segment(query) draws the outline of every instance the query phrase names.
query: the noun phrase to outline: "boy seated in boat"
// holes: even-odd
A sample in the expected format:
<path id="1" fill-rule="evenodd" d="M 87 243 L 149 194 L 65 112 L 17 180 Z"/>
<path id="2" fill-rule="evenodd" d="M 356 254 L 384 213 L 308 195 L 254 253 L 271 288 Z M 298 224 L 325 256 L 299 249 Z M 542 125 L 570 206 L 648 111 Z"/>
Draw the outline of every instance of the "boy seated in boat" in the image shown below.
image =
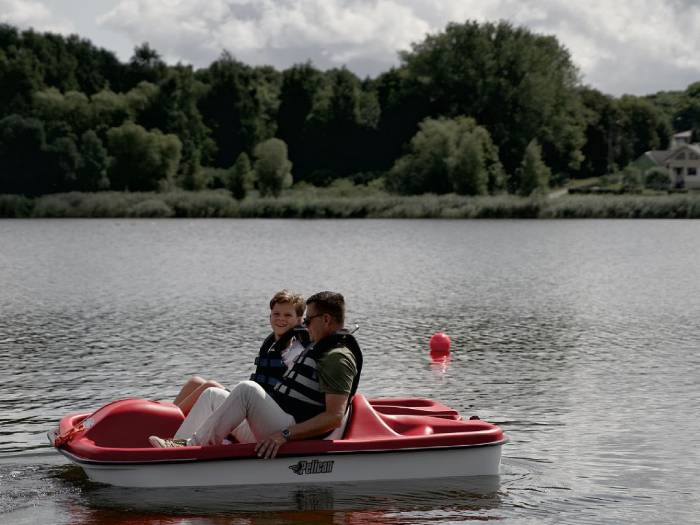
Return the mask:
<path id="1" fill-rule="evenodd" d="M 176 439 L 165 439 L 153 435 L 148 439 L 154 447 L 193 446 L 218 445 L 246 419 L 257 443 L 255 449 L 258 456 L 268 458 L 275 457 L 280 446 L 288 441 L 322 436 L 340 426 L 350 400 L 357 390 L 362 366 L 362 353 L 355 339 L 344 329 L 345 303 L 342 294 L 326 291 L 310 296 L 306 302 L 306 316 L 303 321 L 313 345 L 305 349 L 270 392 L 254 381 L 244 381 L 236 385 L 220 406 L 212 413 L 205 394 L 197 400 L 176 434 Z M 201 424 L 193 425 L 193 421 L 200 422 L 202 413 L 210 414 Z M 192 429 L 190 436 L 184 439 L 182 428 Z"/>
<path id="2" fill-rule="evenodd" d="M 256 371 L 251 375 L 251 379 L 259 383 L 269 392 L 282 376 L 286 370 L 290 368 L 294 360 L 309 343 L 308 334 L 301 326 L 302 318 L 305 308 L 305 302 L 302 295 L 284 289 L 274 294 L 270 302 L 270 315 L 269 320 L 272 332 L 264 341 L 260 349 L 259 354 L 255 361 Z M 223 385 L 212 379 L 207 380 L 199 376 L 193 376 L 183 386 L 173 402 L 187 415 L 194 404 L 207 389 L 212 388 L 226 390 Z"/>

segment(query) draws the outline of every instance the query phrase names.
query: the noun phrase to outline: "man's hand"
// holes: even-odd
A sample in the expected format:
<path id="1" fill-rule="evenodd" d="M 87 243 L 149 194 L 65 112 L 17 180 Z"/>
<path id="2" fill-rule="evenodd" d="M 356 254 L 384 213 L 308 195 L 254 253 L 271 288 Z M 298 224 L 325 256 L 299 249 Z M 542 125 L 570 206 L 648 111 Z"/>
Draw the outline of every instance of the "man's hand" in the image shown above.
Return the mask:
<path id="1" fill-rule="evenodd" d="M 255 447 L 255 450 L 258 456 L 267 459 L 275 457 L 281 445 L 287 442 L 282 435 L 281 430 L 272 434 L 263 440 L 257 443 Z"/>

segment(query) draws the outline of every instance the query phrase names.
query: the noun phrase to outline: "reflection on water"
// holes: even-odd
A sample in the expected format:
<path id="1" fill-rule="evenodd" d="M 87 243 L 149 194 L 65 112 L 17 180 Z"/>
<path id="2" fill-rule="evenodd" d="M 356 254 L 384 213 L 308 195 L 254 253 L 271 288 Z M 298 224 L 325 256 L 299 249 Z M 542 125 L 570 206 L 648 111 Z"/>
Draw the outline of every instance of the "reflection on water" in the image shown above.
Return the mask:
<path id="1" fill-rule="evenodd" d="M 198 514 L 209 514 L 229 512 L 284 511 L 361 510 L 407 511 L 423 509 L 450 508 L 476 509 L 497 507 L 499 499 L 497 493 L 499 485 L 498 477 L 477 477 L 418 481 L 340 484 L 311 486 L 264 486 L 244 488 L 152 489 L 145 490 L 127 489 L 92 484 L 84 489 L 83 495 L 87 503 L 94 508 L 128 508 L 133 510 L 169 514 L 193 513 Z"/>
<path id="2" fill-rule="evenodd" d="M 700 256 L 700 221 L 489 221 L 59 220 L 55 221 L 0 221 L 0 462 L 0 522 L 5 523 L 84 523 L 421 523 L 500 519 L 529 523 L 692 522 L 700 512 L 700 500 L 694 496 L 700 473 L 700 454 L 695 442 L 700 429 L 699 355 L 700 283 L 694 271 Z M 384 485 L 356 494 L 337 487 L 298 492 L 274 491 L 273 502 L 221 493 L 222 503 L 199 491 L 178 495 L 175 505 L 166 498 L 91 485 L 59 456 L 47 455 L 45 432 L 66 413 L 88 411 L 114 399 L 135 396 L 171 400 L 186 377 L 197 372 L 230 385 L 247 376 L 265 330 L 267 302 L 274 291 L 285 286 L 306 293 L 335 288 L 346 295 L 349 321 L 361 325 L 357 335 L 366 355 L 360 390 L 369 397 L 414 395 L 434 398 L 460 411 L 504 426 L 507 436 L 499 490 L 475 493 L 463 487 L 404 487 L 378 496 Z M 427 343 L 435 331 L 445 331 L 453 342 L 449 360 L 432 360 Z M 211 500 L 217 510 L 203 509 L 198 502 Z"/>
<path id="3" fill-rule="evenodd" d="M 484 512 L 498 508 L 500 504 L 499 478 L 495 476 L 393 482 L 294 486 L 290 485 L 225 488 L 133 489 L 96 484 L 88 481 L 80 468 L 70 465 L 49 467 L 40 473 L 35 469 L 17 466 L 12 472 L 23 479 L 24 489 L 16 487 L 17 492 L 9 498 L 15 503 L 13 507 L 1 509 L 12 523 L 36 523 L 38 518 L 47 517 L 47 522 L 77 525 L 116 523 L 124 524 L 203 523 L 285 523 L 289 522 L 320 523 L 424 523 L 445 520 L 446 516 L 477 517 Z M 44 494 L 31 493 L 31 486 L 36 487 L 40 481 L 43 486 Z M 31 506 L 20 504 L 20 499 L 33 500 Z"/>

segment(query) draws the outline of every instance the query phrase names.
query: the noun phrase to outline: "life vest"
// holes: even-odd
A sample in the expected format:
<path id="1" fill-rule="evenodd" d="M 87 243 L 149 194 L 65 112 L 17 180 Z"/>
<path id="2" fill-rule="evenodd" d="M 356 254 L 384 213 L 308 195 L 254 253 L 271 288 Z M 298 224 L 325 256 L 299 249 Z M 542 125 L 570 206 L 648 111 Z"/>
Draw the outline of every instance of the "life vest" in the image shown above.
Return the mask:
<path id="1" fill-rule="evenodd" d="M 283 375 L 280 381 L 272 390 L 272 397 L 284 411 L 293 416 L 298 423 L 311 418 L 325 411 L 325 393 L 321 391 L 317 368 L 319 359 L 330 350 L 341 347 L 349 349 L 354 355 L 357 371 L 352 384 L 349 400 L 351 400 L 357 390 L 363 362 L 362 352 L 355 338 L 348 331 L 342 330 L 325 338 L 302 352 L 295 362 L 292 368 Z"/>
<path id="2" fill-rule="evenodd" d="M 308 333 L 304 327 L 300 326 L 296 326 L 285 333 L 276 341 L 272 332 L 264 341 L 254 362 L 256 366 L 255 372 L 251 374 L 250 379 L 260 384 L 268 393 L 272 393 L 272 388 L 280 381 L 287 369 L 282 357 L 282 351 L 289 346 L 291 338 L 294 337 L 302 343 L 306 348 L 310 343 Z"/>

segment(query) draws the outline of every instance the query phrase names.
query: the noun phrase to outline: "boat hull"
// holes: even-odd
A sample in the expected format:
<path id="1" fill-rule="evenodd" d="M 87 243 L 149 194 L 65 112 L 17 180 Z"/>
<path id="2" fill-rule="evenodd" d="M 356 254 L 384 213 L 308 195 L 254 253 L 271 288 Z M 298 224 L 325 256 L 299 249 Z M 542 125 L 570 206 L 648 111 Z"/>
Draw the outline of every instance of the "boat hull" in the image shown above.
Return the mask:
<path id="1" fill-rule="evenodd" d="M 72 461 L 81 466 L 92 481 L 118 486 L 152 488 L 167 487 L 222 486 L 282 484 L 305 484 L 460 477 L 497 475 L 499 471 L 502 442 L 487 445 L 442 449 L 387 451 L 317 455 L 305 457 L 281 457 L 266 460 L 257 458 L 198 461 L 151 462 L 135 463 L 105 463 L 84 461 L 64 450 L 60 451 Z"/>

